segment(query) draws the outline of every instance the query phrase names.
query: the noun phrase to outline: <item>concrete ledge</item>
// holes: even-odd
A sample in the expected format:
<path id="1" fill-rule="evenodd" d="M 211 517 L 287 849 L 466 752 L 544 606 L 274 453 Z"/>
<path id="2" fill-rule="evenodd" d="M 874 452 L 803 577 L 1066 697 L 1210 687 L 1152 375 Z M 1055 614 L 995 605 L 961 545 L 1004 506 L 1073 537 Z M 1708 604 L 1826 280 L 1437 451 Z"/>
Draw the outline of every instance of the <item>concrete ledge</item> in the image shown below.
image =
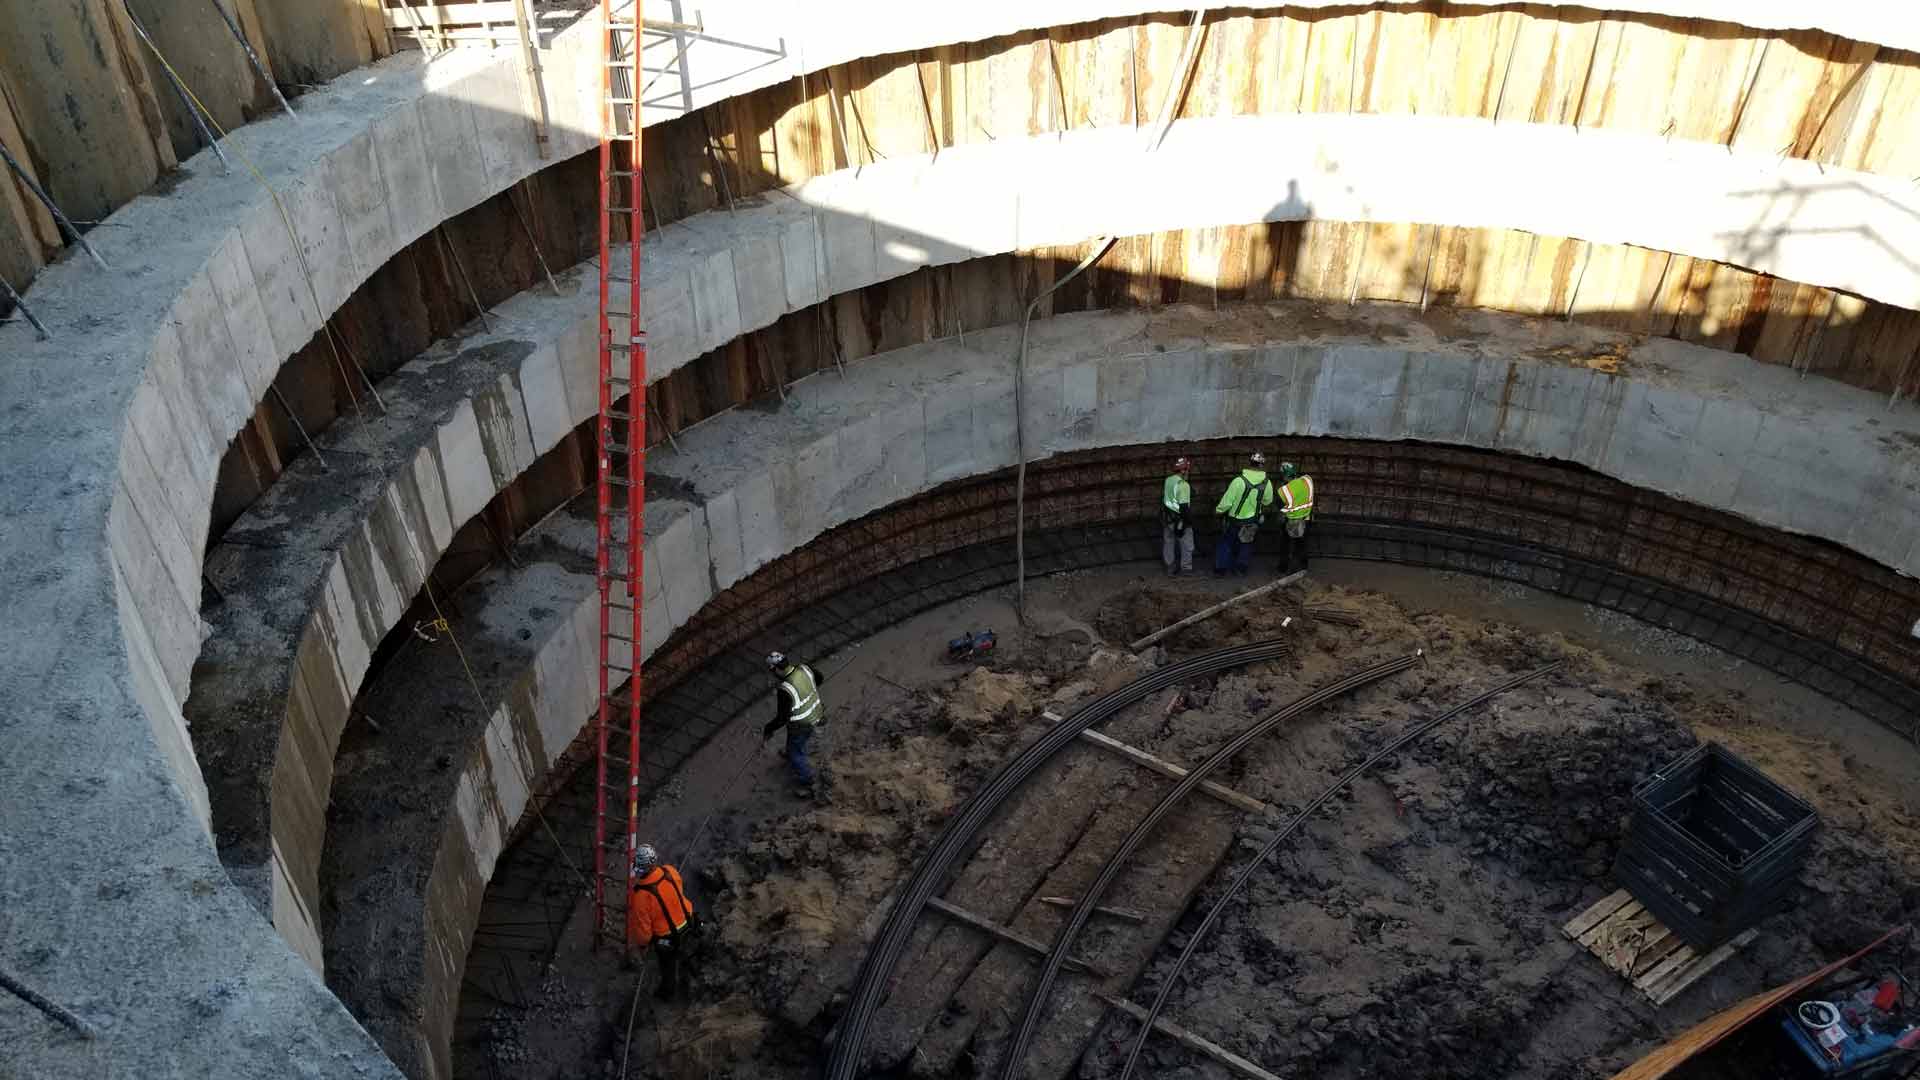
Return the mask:
<path id="1" fill-rule="evenodd" d="M 1294 434 L 1432 441 L 1576 461 L 1632 483 L 1699 502 L 1712 495 L 1742 514 L 1812 501 L 1813 514 L 1851 523 L 1870 504 L 1896 515 L 1920 512 L 1920 467 L 1899 445 L 1920 435 L 1920 418 L 1888 419 L 1875 395 L 1825 383 L 1813 392 L 1791 372 L 1693 346 L 1647 341 L 1540 319 L 1467 312 L 1443 334 L 1405 308 L 1346 309 L 1277 304 L 1064 316 L 1035 323 L 1028 375 L 1037 456 L 1168 439 Z M 382 733 L 342 768 L 343 786 L 365 794 L 402 789 L 422 795 L 399 814 L 349 823 L 328 837 L 376 874 L 336 879 L 339 935 L 328 936 L 329 957 L 369 991 L 349 998 L 394 1054 L 417 1055 L 423 1075 L 444 1075 L 446 1043 L 486 882 L 528 798 L 592 712 L 596 612 L 591 507 L 559 515 L 522 540 L 523 569 L 491 568 L 469 587 L 463 646 L 487 659 L 485 721 L 451 653 L 416 649 L 406 670 L 367 690 L 362 707 L 390 716 L 446 694 L 466 715 L 429 732 Z M 1011 466 L 1011 327 L 886 353 L 795 384 L 778 412 L 728 412 L 680 434 L 680 449 L 650 454 L 649 474 L 690 495 L 649 501 L 649 653 L 714 593 L 837 526 L 951 480 Z M 392 835 L 440 837 L 433 849 L 389 846 Z M 1816 435 L 1826 450 L 1816 471 L 1799 459 Z M 432 768 L 442 753 L 463 764 L 456 776 Z"/>
<path id="2" fill-rule="evenodd" d="M 713 98 L 693 89 L 690 104 L 694 109 L 742 89 L 750 81 L 764 85 L 854 59 L 993 37 L 1027 30 L 1147 14 L 1186 17 L 1191 10 L 1153 0 L 996 0 L 966 5 L 917 5 L 909 13 L 887 0 L 855 0 L 825 7 L 799 6 L 777 0 L 733 0 L 705 5 L 700 13 L 707 33 L 691 38 L 702 47 L 689 49 L 690 83 L 698 87 L 715 79 L 726 80 L 726 89 Z M 1920 51 L 1920 15 L 1888 0 L 1843 0 L 1815 5 L 1790 0 L 1595 0 L 1563 6 L 1594 13 L 1624 12 L 1712 21 L 1764 30 L 1812 29 L 1910 51 Z M 689 102 L 676 92 L 663 92 L 648 100 L 651 108 L 676 110 Z M 1287 7 L 1313 9 L 1354 6 L 1346 0 L 1302 0 Z M 1463 7 L 1505 6 L 1498 0 L 1464 0 Z M 1407 7 L 1413 3 L 1390 2 L 1366 6 Z"/>
<path id="3" fill-rule="evenodd" d="M 226 889 L 206 836 L 208 804 L 178 710 L 197 643 L 196 582 L 217 460 L 286 355 L 303 345 L 342 297 L 403 245 L 538 166 L 516 116 L 503 111 L 519 60 L 472 51 L 438 59 L 397 58 L 352 74 L 303 100 L 302 122 L 274 118 L 238 131 L 227 144 L 260 165 L 281 196 L 276 204 L 243 172 L 217 177 L 203 155 L 167 197 L 135 199 L 93 238 L 116 268 L 111 274 L 72 259 L 43 273 L 29 298 L 56 338 L 38 343 L 24 325 L 0 326 L 0 399 L 13 403 L 0 426 L 0 453 L 9 465 L 8 543 L 0 558 L 15 624 L 26 628 L 0 689 L 11 753 L 0 765 L 0 817 L 60 826 L 9 838 L 0 891 L 10 917 L 0 929 L 0 952 L 30 958 L 23 973 L 58 999 L 93 1002 L 109 1037 L 76 1054 L 30 1016 L 0 1012 L 0 1035 L 22 1066 L 47 1077 L 129 1070 L 258 1072 L 377 1073 L 385 1068 L 353 1025 Z M 588 148 L 598 61 L 590 19 L 555 38 L 545 58 L 556 156 Z M 962 31 L 849 5 L 811 30 L 842 49 L 886 51 L 943 43 Z M 1112 6 L 1000 4 L 979 11 L 967 35 L 1123 13 Z M 747 46 L 738 72 L 701 91 L 721 97 L 787 78 L 786 56 L 811 65 L 849 57 Z M 1740 18 L 1859 19 L 1848 32 L 1914 48 L 1914 37 L 1858 4 L 1829 4 L 1806 16 L 1778 4 L 1741 6 Z M 76 859 L 74 837 L 126 839 L 113 858 Z M 781 19 L 746 4 L 734 11 L 763 38 Z M 167 892 L 182 875 L 201 883 L 188 900 Z M 729 325 L 722 305 L 700 327 L 718 335 Z M 744 527 L 765 518 L 759 503 L 742 511 Z M 787 281 L 788 299 L 804 294 L 804 280 Z M 899 38 L 853 36 L 856 25 Z"/>
<path id="4" fill-rule="evenodd" d="M 1181 122 L 1157 154 L 1142 155 L 1132 129 L 1100 130 L 962 148 L 840 173 L 678 224 L 649 241 L 642 276 L 654 379 L 809 302 L 938 263 L 1113 234 L 1318 216 L 1572 229 L 1607 242 L 1663 242 L 1695 256 L 1745 257 L 1834 284 L 1868 275 L 1920 307 L 1920 272 L 1884 241 L 1920 247 L 1920 218 L 1901 209 L 1920 198 L 1833 171 L 1799 202 L 1794 225 L 1808 234 L 1747 247 L 1775 212 L 1771 188 L 1812 182 L 1793 162 L 1763 161 L 1636 136 L 1527 125 L 1372 116 L 1281 116 Z M 341 449 L 331 473 L 302 461 L 236 525 L 206 564 L 213 582 L 236 599 L 221 612 L 197 674 L 191 718 L 208 772 L 219 774 L 216 820 L 225 861 L 301 953 L 317 964 L 322 951 L 312 920 L 334 748 L 372 654 L 459 527 L 552 443 L 595 411 L 595 293 L 572 283 L 561 297 L 535 288 L 495 311 L 498 333 L 466 335 L 460 373 L 444 354 L 384 391 L 396 415 L 367 424 L 347 421 L 322 444 Z M 176 571 L 171 592 L 157 575 L 140 576 L 161 675 L 191 657 L 192 577 Z M 1182 386 L 1107 383 L 1092 398 L 1116 433 L 1154 422 L 1167 438 L 1185 435 L 1167 410 Z M 1881 530 L 1833 534 L 1843 521 L 1793 501 L 1760 506 L 1771 486 L 1757 486 L 1747 513 L 1759 520 L 1828 535 L 1895 566 L 1908 566 Z M 787 500 L 834 461 L 827 448 L 816 448 L 756 476 L 737 510 L 752 533 L 776 494 Z M 1423 146 L 1437 154 L 1501 150 L 1514 165 L 1504 176 L 1454 183 L 1407 173 L 1402 156 Z M 927 421 L 944 440 L 1009 432 L 999 401 L 941 400 Z M 671 578 L 663 600 L 682 622 L 706 597 Z M 1418 437 L 1441 437 L 1436 401 L 1419 399 L 1409 413 Z M 965 457 L 931 457 L 931 481 L 965 474 Z M 887 441 L 839 451 L 876 467 Z M 759 566 L 774 549 L 749 541 L 737 565 Z M 1591 177 L 1610 168 L 1617 188 L 1601 200 Z M 1739 196 L 1758 172 L 1772 176 L 1766 195 Z M 163 446 L 172 430 L 156 420 L 150 438 Z M 1099 182 L 1115 174 L 1132 178 L 1126 187 Z M 1065 392 L 1094 393 L 1077 380 Z"/>

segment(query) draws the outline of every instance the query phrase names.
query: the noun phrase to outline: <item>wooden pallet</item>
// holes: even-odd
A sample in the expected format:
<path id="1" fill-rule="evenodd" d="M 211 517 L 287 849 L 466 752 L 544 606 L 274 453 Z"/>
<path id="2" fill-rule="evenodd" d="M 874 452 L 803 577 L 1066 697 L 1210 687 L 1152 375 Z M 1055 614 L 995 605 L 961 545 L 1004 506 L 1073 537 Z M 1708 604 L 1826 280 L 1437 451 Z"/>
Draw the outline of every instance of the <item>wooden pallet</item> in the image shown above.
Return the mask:
<path id="1" fill-rule="evenodd" d="M 1623 888 L 1610 894 L 1566 924 L 1562 932 L 1585 947 L 1657 1006 L 1666 1004 L 1758 936 L 1756 929 L 1749 929 L 1702 956 L 1686 944 Z"/>

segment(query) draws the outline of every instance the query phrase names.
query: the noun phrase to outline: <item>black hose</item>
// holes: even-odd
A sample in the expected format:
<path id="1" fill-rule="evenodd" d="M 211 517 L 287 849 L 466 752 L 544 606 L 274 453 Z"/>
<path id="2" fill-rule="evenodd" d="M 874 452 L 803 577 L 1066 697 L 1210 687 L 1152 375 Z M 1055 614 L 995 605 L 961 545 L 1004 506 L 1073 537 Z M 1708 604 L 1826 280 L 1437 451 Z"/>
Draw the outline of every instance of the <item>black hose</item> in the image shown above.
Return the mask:
<path id="1" fill-rule="evenodd" d="M 1162 668 L 1082 706 L 1005 764 L 952 816 L 903 889 L 862 963 L 828 1061 L 827 1076 L 833 1080 L 854 1080 L 870 1018 L 877 1009 L 919 914 L 987 819 L 1023 781 L 1088 728 L 1162 688 L 1234 667 L 1285 657 L 1291 645 L 1284 639 L 1271 640 L 1220 649 Z"/>
<path id="2" fill-rule="evenodd" d="M 1184 968 L 1228 904 L 1246 884 L 1255 870 L 1320 807 L 1374 765 L 1448 720 L 1497 696 L 1559 668 L 1563 661 L 1554 662 L 1511 679 L 1416 726 L 1393 740 L 1351 769 L 1308 804 L 1271 838 L 1261 850 L 1236 876 L 1225 893 L 1212 907 L 1191 936 L 1148 1010 L 1118 1079 L 1127 1080 L 1132 1075 L 1147 1038 Z"/>
<path id="3" fill-rule="evenodd" d="M 1146 838 L 1153 828 L 1180 800 L 1212 772 L 1255 740 L 1281 723 L 1327 701 L 1404 670 L 1419 662 L 1422 654 L 1418 652 L 1377 664 L 1309 693 L 1257 720 L 1181 779 L 1122 841 L 1089 887 L 1084 890 L 1049 951 L 1039 977 L 1029 995 L 1025 1012 L 1000 1069 L 1003 1080 L 1016 1080 L 1025 1054 L 1038 1025 L 1043 1006 L 1073 941 L 1125 861 Z"/>

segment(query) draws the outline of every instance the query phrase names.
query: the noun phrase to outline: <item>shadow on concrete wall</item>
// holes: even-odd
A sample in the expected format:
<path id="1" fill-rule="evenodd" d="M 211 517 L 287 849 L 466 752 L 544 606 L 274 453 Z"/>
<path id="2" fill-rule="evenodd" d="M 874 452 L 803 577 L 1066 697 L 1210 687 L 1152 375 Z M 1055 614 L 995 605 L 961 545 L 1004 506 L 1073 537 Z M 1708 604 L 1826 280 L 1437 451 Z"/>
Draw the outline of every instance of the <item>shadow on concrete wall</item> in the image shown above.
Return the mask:
<path id="1" fill-rule="evenodd" d="M 1035 252 L 990 255 L 917 271 L 784 315 L 774 324 L 691 361 L 668 382 L 656 441 L 725 408 L 776 401 L 790 379 L 907 344 L 1010 323 L 1028 300 L 1043 293 L 1079 261 L 1083 246 Z M 1367 230 L 1340 234 L 1341 223 L 1318 221 L 1295 180 L 1287 180 L 1287 194 L 1263 215 L 1276 221 L 1246 228 L 1212 252 L 1212 266 L 1197 265 L 1178 238 L 1170 247 L 1167 235 L 1125 238 L 1113 255 L 1050 297 L 1039 314 L 1172 303 L 1295 298 L 1354 303 L 1369 258 L 1398 263 L 1403 281 L 1421 271 L 1421 304 L 1441 306 L 1479 291 L 1472 278 L 1440 289 L 1424 274 L 1433 254 L 1366 248 Z M 512 538 L 588 481 L 590 430 L 585 424 L 527 473 L 543 488 L 535 501 L 524 487 L 501 493 L 444 554 L 429 579 L 438 595 L 449 596 L 497 555 L 509 556 Z M 776 171 L 740 167 L 746 156 L 723 161 L 705 114 L 666 124 L 659 141 L 700 147 L 686 160 L 705 161 L 704 187 L 722 206 L 769 198 L 780 182 Z M 487 300 L 474 286 L 473 274 L 488 275 L 489 294 L 508 288 L 514 280 L 492 260 L 468 260 L 482 268 L 468 275 L 451 256 L 442 267 L 443 286 L 461 285 L 470 302 Z M 389 632 L 361 686 L 367 685 L 436 606 L 421 593 L 404 619 Z M 865 138 L 857 111 L 846 127 L 803 125 L 803 136 L 832 148 L 838 165 L 849 165 L 849 137 Z M 653 227 L 648 240 L 671 241 L 678 217 L 654 209 L 641 218 Z M 1223 286 L 1224 251 L 1238 252 L 1248 270 Z M 894 240 L 935 251 L 951 245 L 942 238 L 909 233 Z M 231 835 L 231 805 L 215 800 L 215 832 Z M 351 452 L 346 431 L 322 431 L 319 444 Z M 1578 288 L 1570 267 L 1555 269 L 1553 291 Z M 488 712 L 477 703 L 460 724 L 484 725 Z M 493 210 L 503 234 L 511 231 L 507 203 Z M 822 210 L 816 236 L 833 228 L 834 211 Z M 316 353 L 332 361 L 332 342 L 316 338 Z M 577 159 L 562 166 L 577 177 L 583 168 Z M 355 380 L 341 369 L 339 386 L 351 387 Z M 1324 237 L 1335 241 L 1331 250 L 1314 242 Z M 1757 235 L 1753 243 L 1780 242 Z"/>

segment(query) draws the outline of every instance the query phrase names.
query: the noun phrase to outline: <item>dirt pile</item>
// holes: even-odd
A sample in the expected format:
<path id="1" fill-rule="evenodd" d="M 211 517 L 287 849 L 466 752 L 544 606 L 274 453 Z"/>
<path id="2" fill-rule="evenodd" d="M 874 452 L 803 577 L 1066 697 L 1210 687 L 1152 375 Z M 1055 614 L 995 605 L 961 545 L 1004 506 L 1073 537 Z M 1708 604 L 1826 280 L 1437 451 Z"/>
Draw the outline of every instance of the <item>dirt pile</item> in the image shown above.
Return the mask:
<path id="1" fill-rule="evenodd" d="M 1287 618 L 1299 619 L 1302 614 L 1295 591 L 1278 590 L 1232 606 L 1209 618 L 1179 631 L 1160 642 L 1171 652 L 1180 655 L 1276 636 Z M 1102 606 L 1093 624 L 1108 642 L 1128 643 L 1163 629 L 1203 608 L 1191 590 L 1168 587 L 1143 586 L 1122 592 Z M 1235 579 L 1249 590 L 1262 583 L 1249 579 Z"/>
<path id="2" fill-rule="evenodd" d="M 885 909 L 888 893 L 906 874 L 965 792 L 1006 755 L 1025 718 L 1038 708 L 1049 682 L 1046 677 L 977 667 L 937 692 L 920 693 L 906 705 L 886 710 L 880 743 L 852 751 L 832 747 L 824 770 L 826 794 L 817 802 L 795 800 L 790 812 L 756 826 L 741 851 L 710 872 L 715 929 L 706 977 L 741 989 L 800 1046 L 814 1046 L 825 1033 L 829 1008 L 857 966 L 864 938 Z"/>

